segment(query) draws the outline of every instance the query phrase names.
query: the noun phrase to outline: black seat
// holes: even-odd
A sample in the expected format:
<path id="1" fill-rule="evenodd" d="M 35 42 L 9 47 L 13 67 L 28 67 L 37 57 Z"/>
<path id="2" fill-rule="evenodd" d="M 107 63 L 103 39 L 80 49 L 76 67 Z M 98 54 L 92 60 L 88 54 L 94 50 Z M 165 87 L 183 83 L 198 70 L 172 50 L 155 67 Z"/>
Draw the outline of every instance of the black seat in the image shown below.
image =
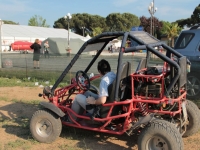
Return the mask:
<path id="1" fill-rule="evenodd" d="M 178 61 L 181 70 L 181 74 L 179 80 L 179 85 L 180 87 L 179 88 L 186 84 L 187 82 L 187 72 L 186 68 L 187 64 L 187 60 L 186 56 L 181 56 L 183 57 L 179 58 L 179 63 Z"/>
<path id="2" fill-rule="evenodd" d="M 136 72 L 144 68 L 146 68 L 147 64 L 147 59 L 146 58 L 142 58 L 140 61 L 136 70 Z"/>
<path id="3" fill-rule="evenodd" d="M 129 94 L 127 94 L 127 91 L 132 91 L 127 89 L 126 84 L 131 82 L 127 81 L 127 80 L 131 79 L 127 77 L 131 74 L 131 64 L 130 62 L 126 62 L 124 63 L 120 66 L 119 76 L 120 74 L 120 87 L 117 89 L 119 89 L 119 93 L 118 98 L 119 96 L 120 100 L 124 100 L 127 99 L 127 96 L 131 97 L 131 93 Z M 109 96 L 107 98 L 106 103 L 111 103 L 115 101 L 115 93 L 116 79 L 108 86 L 108 90 Z M 100 114 L 101 118 L 105 118 L 107 115 L 110 109 L 110 107 L 101 107 L 100 112 Z M 116 115 L 121 108 L 120 109 L 121 105 L 120 107 L 119 105 L 114 107 L 111 116 Z"/>

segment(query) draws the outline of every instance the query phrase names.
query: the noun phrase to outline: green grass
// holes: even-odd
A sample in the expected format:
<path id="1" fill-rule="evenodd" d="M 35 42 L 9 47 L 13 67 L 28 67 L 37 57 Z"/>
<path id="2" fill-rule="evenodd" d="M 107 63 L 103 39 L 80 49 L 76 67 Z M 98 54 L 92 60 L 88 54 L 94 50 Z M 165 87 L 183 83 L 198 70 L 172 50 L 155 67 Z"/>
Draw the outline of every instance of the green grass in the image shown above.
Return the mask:
<path id="1" fill-rule="evenodd" d="M 29 71 L 29 73 L 27 77 L 25 76 L 26 72 L 23 70 L 18 71 L 14 70 L 10 71 L 11 70 L 0 70 L 0 87 L 12 87 L 16 86 L 27 87 L 35 87 L 35 82 L 38 82 L 40 86 L 41 85 L 46 85 L 46 81 L 49 81 L 49 85 L 54 85 L 57 80 L 60 76 L 61 73 L 59 72 L 43 71 L 39 72 Z M 63 87 L 69 84 L 69 81 L 70 77 L 75 77 L 75 74 L 72 73 L 71 76 L 67 75 L 58 86 L 61 87 Z M 91 85 L 92 84 L 98 87 L 98 86 L 100 79 L 98 79 L 93 81 L 92 81 Z"/>
<path id="2" fill-rule="evenodd" d="M 45 84 L 46 81 L 49 81 L 51 85 L 55 83 L 60 76 L 61 74 L 61 72 L 53 71 L 46 71 L 40 70 L 42 71 L 37 71 L 27 70 L 29 71 L 21 70 L 17 70 L 11 69 L 13 70 L 0 70 L 0 84 L 1 88 L 3 86 L 34 86 L 33 82 L 38 82 L 41 84 Z M 69 83 L 70 75 L 66 75 L 66 76 L 63 80 L 61 84 L 62 86 L 62 83 Z M 73 75 L 75 74 L 71 74 L 71 77 L 75 76 Z M 11 79 L 13 80 L 8 80 Z"/>
<path id="3" fill-rule="evenodd" d="M 10 142 L 9 141 L 6 145 L 5 143 L 5 150 L 10 150 L 19 148 L 17 149 L 21 148 L 19 149 L 24 149 L 25 150 L 26 149 L 27 150 L 31 148 L 31 146 L 29 142 L 24 140 L 17 139 L 17 140 Z"/>

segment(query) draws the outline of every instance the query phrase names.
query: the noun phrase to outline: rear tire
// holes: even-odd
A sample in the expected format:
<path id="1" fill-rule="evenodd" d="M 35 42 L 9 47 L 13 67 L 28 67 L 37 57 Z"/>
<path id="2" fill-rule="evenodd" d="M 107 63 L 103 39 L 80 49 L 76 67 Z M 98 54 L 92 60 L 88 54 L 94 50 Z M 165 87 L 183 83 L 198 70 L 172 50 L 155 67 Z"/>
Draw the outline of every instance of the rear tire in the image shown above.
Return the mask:
<path id="1" fill-rule="evenodd" d="M 179 132 L 175 126 L 169 122 L 168 122 L 164 120 L 155 119 L 144 128 L 138 138 L 138 150 L 178 150 L 183 150 L 183 142 L 181 134 Z"/>
<path id="2" fill-rule="evenodd" d="M 30 122 L 30 130 L 33 137 L 36 140 L 43 143 L 50 143 L 56 140 L 57 137 L 59 137 L 61 132 L 62 126 L 60 118 L 56 114 L 49 110 L 37 110 L 33 115 Z"/>
<path id="3" fill-rule="evenodd" d="M 189 124 L 187 125 L 187 129 L 185 133 L 184 132 L 183 137 L 187 137 L 192 135 L 196 133 L 197 133 L 200 128 L 200 111 L 195 103 L 189 100 L 187 100 L 186 107 L 188 118 Z"/>

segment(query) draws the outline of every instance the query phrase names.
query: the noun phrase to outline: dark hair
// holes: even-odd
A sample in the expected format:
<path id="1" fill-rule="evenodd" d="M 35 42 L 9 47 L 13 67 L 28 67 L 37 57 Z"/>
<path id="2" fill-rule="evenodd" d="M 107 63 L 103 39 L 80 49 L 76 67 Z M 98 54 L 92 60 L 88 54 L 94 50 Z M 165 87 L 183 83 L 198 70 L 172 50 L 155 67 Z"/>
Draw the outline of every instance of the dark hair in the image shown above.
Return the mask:
<path id="1" fill-rule="evenodd" d="M 107 63 L 109 62 L 104 59 L 103 59 L 99 61 L 98 64 L 97 68 L 101 73 L 101 74 L 105 75 L 106 73 L 111 71 L 111 68 L 109 63 Z"/>

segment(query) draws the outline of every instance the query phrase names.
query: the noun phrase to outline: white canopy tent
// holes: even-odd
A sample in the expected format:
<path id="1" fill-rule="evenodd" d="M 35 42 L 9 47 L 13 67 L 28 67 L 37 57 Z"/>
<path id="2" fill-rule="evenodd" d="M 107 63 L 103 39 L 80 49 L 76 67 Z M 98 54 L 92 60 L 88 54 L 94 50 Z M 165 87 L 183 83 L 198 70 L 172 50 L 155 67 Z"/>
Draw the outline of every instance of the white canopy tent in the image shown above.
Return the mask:
<path id="1" fill-rule="evenodd" d="M 31 26 L 19 25 L 3 24 L 1 28 L 1 32 L 2 48 L 3 52 L 5 50 L 9 50 L 11 43 L 15 42 L 16 41 L 25 41 L 34 42 L 36 38 L 37 38 L 42 41 L 43 41 L 48 38 L 68 38 L 68 30 L 64 29 L 51 28 L 41 27 Z M 86 37 L 81 36 L 70 31 L 69 32 L 69 40 L 72 39 L 79 39 L 83 41 L 85 41 L 89 39 Z"/>

